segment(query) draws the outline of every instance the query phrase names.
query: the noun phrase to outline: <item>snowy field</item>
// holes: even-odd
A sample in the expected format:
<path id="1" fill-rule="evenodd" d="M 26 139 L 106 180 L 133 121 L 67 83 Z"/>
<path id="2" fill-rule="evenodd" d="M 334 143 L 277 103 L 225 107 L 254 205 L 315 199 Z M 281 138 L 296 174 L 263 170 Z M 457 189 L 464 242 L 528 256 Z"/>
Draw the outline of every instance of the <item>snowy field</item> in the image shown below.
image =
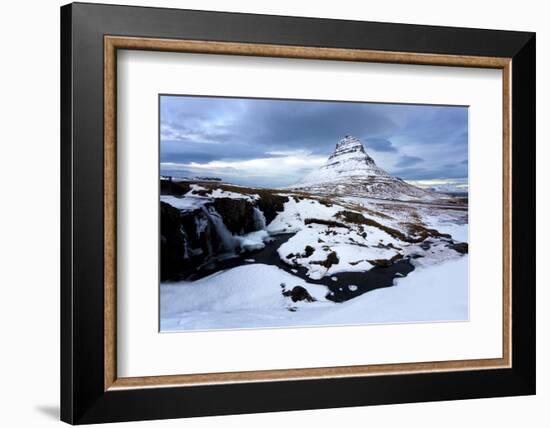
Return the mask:
<path id="1" fill-rule="evenodd" d="M 375 290 L 343 303 L 335 303 L 325 299 L 326 290 L 324 286 L 310 284 L 276 267 L 259 264 L 250 264 L 215 274 L 197 281 L 161 284 L 161 331 L 175 331 L 306 326 L 445 321 L 464 321 L 468 319 L 468 255 L 435 266 L 418 268 L 409 276 L 395 280 L 395 286 Z M 293 302 L 281 293 L 281 284 L 304 286 L 317 302 Z"/>
<path id="2" fill-rule="evenodd" d="M 200 196 L 196 193 L 206 189 L 191 184 L 191 191 L 182 197 L 162 196 L 162 201 L 184 211 L 196 210 L 208 215 L 218 234 L 225 242 L 225 247 L 244 254 L 268 246 L 271 238 L 280 234 L 293 234 L 276 251 L 285 268 L 256 262 L 252 252 L 243 265 L 219 271 L 195 281 L 162 282 L 160 288 L 160 328 L 162 332 L 180 331 L 296 327 L 396 323 L 468 321 L 468 256 L 449 248 L 449 242 L 468 242 L 467 211 L 445 209 L 419 204 L 405 204 L 374 201 L 367 198 L 339 198 L 329 205 L 314 198 L 295 198 L 290 193 L 282 209 L 269 224 L 255 206 L 253 214 L 257 217 L 259 230 L 242 235 L 231 234 L 220 217 L 208 204 L 215 198 L 245 199 L 255 204 L 258 195 L 244 195 L 218 189 Z M 314 282 L 326 278 L 337 280 L 334 276 L 341 272 L 366 272 L 374 267 L 373 260 L 387 261 L 397 256 L 406 258 L 415 268 L 408 276 L 394 278 L 392 287 L 378 288 L 341 303 L 330 300 L 328 287 Z M 403 225 L 414 220 L 452 238 L 434 236 L 424 240 L 406 241 L 394 234 L 396 230 L 405 231 Z M 372 224 L 346 222 L 339 213 L 352 210 L 365 218 L 377 220 Z M 313 300 L 294 301 L 285 293 L 297 286 L 304 287 Z M 331 253 L 337 253 L 338 263 L 331 265 L 322 265 Z M 349 283 L 340 285 L 355 292 L 357 285 Z M 297 267 L 304 269 L 305 278 L 295 275 Z M 204 229 L 204 224 L 196 224 L 199 229 Z"/>

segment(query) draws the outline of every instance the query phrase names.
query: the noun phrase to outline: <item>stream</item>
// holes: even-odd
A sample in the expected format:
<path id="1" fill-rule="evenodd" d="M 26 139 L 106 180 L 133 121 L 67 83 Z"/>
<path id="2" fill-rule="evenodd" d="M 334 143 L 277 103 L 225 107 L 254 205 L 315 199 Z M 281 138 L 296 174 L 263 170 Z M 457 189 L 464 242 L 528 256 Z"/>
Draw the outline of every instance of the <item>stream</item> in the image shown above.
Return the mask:
<path id="1" fill-rule="evenodd" d="M 388 267 L 374 267 L 365 272 L 343 272 L 324 277 L 318 280 L 311 279 L 306 275 L 307 269 L 303 267 L 288 265 L 281 260 L 277 252 L 278 248 L 292 237 L 293 233 L 271 235 L 271 241 L 265 242 L 265 247 L 259 250 L 249 251 L 238 255 L 232 254 L 212 260 L 186 277 L 185 280 L 194 281 L 220 271 L 253 263 L 260 263 L 277 267 L 310 283 L 325 285 L 329 291 L 327 299 L 337 302 L 344 302 L 372 290 L 392 286 L 394 278 L 406 276 L 415 269 L 408 259 L 399 260 Z M 290 289 L 294 284 L 286 284 Z"/>

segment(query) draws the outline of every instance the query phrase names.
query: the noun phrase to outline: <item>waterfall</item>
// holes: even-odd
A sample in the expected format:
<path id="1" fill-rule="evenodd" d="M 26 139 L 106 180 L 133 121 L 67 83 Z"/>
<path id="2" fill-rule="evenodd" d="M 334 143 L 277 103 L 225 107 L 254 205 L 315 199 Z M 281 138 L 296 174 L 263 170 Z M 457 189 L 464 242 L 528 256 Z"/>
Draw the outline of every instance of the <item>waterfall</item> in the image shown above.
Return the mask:
<path id="1" fill-rule="evenodd" d="M 257 230 L 262 230 L 266 228 L 266 221 L 265 217 L 263 213 L 259 208 L 255 207 L 253 207 L 254 217 L 254 221 L 256 229 Z"/>
<path id="2" fill-rule="evenodd" d="M 202 210 L 211 222 L 212 223 L 221 242 L 223 249 L 228 252 L 234 252 L 238 244 L 237 241 L 225 225 L 221 217 L 214 207 L 211 206 L 207 207 L 203 206 Z"/>
<path id="3" fill-rule="evenodd" d="M 184 249 L 183 248 L 184 252 L 183 258 L 186 260 L 190 258 L 189 253 L 188 237 L 183 226 L 181 224 L 180 226 L 180 232 L 183 237 Z"/>

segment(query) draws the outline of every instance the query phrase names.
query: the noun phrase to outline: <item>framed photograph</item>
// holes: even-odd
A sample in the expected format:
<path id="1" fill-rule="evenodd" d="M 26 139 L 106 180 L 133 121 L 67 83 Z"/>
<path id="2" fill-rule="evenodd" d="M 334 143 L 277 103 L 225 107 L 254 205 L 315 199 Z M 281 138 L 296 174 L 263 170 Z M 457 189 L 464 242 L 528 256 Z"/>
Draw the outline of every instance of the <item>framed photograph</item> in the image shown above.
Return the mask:
<path id="1" fill-rule="evenodd" d="M 533 33 L 75 3 L 61 8 L 61 187 L 62 194 L 61 335 L 61 420 L 76 424 L 535 394 L 535 37 Z"/>

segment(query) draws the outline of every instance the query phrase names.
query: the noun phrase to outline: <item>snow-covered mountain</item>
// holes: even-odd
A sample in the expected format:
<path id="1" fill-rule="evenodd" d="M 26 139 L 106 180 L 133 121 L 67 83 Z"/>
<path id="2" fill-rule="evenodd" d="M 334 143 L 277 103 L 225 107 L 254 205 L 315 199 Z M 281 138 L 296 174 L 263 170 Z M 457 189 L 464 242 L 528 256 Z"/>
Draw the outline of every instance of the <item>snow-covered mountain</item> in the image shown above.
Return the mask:
<path id="1" fill-rule="evenodd" d="M 443 196 L 428 190 L 422 189 L 407 183 L 399 178 L 390 175 L 376 164 L 372 157 L 367 154 L 360 140 L 352 136 L 346 136 L 337 143 L 334 151 L 328 158 L 325 164 L 308 174 L 299 182 L 289 188 L 315 194 L 335 196 L 371 197 L 375 198 L 399 200 L 423 200 L 430 201 L 442 199 Z"/>

